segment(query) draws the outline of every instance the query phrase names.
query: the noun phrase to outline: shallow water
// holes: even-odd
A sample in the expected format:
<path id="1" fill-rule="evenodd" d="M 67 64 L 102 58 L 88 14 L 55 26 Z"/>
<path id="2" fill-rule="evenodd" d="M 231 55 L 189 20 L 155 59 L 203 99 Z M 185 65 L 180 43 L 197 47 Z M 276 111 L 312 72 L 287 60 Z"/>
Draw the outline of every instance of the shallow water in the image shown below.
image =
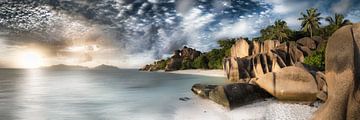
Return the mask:
<path id="1" fill-rule="evenodd" d="M 173 119 L 176 111 L 182 103 L 179 99 L 181 97 L 191 97 L 193 96 L 190 90 L 191 86 L 195 83 L 222 84 L 225 78 L 197 76 L 193 75 L 181 75 L 165 73 L 157 73 L 139 72 L 135 70 L 100 71 L 84 70 L 75 70 L 71 71 L 57 70 L 18 70 L 0 69 L 0 119 L 9 120 L 15 119 L 38 120 L 48 119 L 55 120 L 64 120 L 68 119 L 75 120 L 125 120 L 129 119 L 134 120 L 166 120 Z"/>

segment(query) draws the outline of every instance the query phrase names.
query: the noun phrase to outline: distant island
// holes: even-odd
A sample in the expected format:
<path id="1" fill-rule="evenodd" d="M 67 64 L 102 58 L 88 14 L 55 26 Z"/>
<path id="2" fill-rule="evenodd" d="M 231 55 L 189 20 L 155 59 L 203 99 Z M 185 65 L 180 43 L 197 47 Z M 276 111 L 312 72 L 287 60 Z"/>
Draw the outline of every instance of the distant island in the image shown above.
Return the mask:
<path id="1" fill-rule="evenodd" d="M 54 65 L 41 68 L 43 69 L 58 70 L 119 70 L 119 68 L 115 66 L 110 65 L 106 65 L 104 64 L 91 68 L 83 66 L 77 65 L 73 65 L 57 64 L 59 65 Z"/>
<path id="2" fill-rule="evenodd" d="M 90 69 L 94 70 L 119 70 L 121 69 L 115 66 L 102 64 L 102 65 L 97 66 L 93 68 Z"/>

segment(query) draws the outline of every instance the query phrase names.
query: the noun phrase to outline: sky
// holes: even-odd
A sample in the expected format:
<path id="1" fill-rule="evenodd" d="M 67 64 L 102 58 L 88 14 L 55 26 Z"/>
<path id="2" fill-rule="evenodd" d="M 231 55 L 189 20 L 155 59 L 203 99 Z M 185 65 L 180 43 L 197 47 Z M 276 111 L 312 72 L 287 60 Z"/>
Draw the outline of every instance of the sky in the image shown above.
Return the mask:
<path id="1" fill-rule="evenodd" d="M 102 64 L 108 64 L 126 68 L 140 67 L 153 61 L 170 56 L 173 50 L 181 48 L 185 45 L 201 51 L 208 51 L 217 47 L 216 41 L 220 39 L 243 37 L 257 37 L 261 29 L 271 24 L 278 19 L 285 20 L 292 29 L 300 29 L 300 21 L 297 20 L 302 12 L 311 7 L 317 8 L 324 18 L 337 12 L 345 15 L 352 22 L 360 22 L 360 0 L 354 0 L 0 0 L 0 67 L 23 67 L 31 63 L 29 67 L 59 64 L 81 65 L 90 67 Z M 327 24 L 323 19 L 323 25 Z"/>

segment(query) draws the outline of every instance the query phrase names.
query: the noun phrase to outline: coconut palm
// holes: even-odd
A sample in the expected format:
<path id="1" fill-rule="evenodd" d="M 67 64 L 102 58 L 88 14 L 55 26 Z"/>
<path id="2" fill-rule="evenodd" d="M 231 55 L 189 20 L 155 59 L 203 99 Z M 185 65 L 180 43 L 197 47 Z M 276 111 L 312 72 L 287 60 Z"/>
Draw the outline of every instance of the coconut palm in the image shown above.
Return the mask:
<path id="1" fill-rule="evenodd" d="M 351 24 L 350 20 L 345 19 L 344 15 L 340 14 L 338 14 L 336 13 L 333 19 L 331 16 L 330 16 L 325 19 L 327 22 L 330 22 L 328 23 L 336 28 L 339 28 L 343 26 Z"/>
<path id="2" fill-rule="evenodd" d="M 284 38 L 286 38 L 284 39 L 288 38 L 287 32 L 289 29 L 286 22 L 282 20 L 276 20 L 274 24 L 273 34 L 274 34 L 276 38 L 280 40 L 280 42 L 283 42 Z"/>
<path id="3" fill-rule="evenodd" d="M 311 8 L 305 11 L 307 11 L 307 14 L 301 13 L 302 17 L 297 20 L 302 20 L 301 26 L 302 28 L 301 29 L 305 32 L 310 32 L 310 36 L 312 37 L 313 36 L 313 32 L 319 29 L 321 24 L 320 21 L 323 18 L 319 16 L 321 15 L 321 13 L 317 13 L 317 9 L 313 8 Z"/>
<path id="4" fill-rule="evenodd" d="M 274 30 L 274 26 L 272 25 L 268 26 L 267 28 L 260 30 L 262 40 L 267 40 L 276 38 L 275 37 Z"/>

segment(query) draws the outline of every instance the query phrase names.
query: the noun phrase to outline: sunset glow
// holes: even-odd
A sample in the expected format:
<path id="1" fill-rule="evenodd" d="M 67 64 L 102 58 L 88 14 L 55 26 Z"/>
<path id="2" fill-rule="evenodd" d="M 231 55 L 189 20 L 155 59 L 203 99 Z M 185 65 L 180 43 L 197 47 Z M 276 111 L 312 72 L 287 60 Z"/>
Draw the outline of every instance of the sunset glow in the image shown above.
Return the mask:
<path id="1" fill-rule="evenodd" d="M 23 53 L 20 53 L 19 57 L 17 61 L 17 65 L 18 63 L 19 67 L 24 68 L 32 69 L 33 68 L 38 68 L 44 65 L 44 62 L 43 57 L 40 52 L 34 51 L 27 51 Z"/>

